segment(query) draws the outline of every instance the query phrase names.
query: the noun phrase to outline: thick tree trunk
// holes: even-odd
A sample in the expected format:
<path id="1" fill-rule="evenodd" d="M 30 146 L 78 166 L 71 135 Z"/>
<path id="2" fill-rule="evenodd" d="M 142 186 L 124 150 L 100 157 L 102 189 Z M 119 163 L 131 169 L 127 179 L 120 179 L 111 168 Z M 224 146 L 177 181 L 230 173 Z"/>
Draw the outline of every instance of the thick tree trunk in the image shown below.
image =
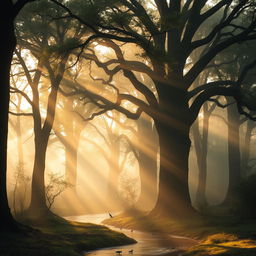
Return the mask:
<path id="1" fill-rule="evenodd" d="M 157 170 L 157 163 L 158 141 L 157 134 L 155 128 L 150 119 L 144 116 L 138 121 L 138 137 L 139 141 L 143 141 L 143 144 L 138 142 L 139 160 L 138 158 L 140 176 L 141 184 L 141 191 L 139 199 L 136 203 L 136 207 L 139 209 L 150 210 L 154 206 L 157 195 L 158 184 L 157 183 Z"/>
<path id="2" fill-rule="evenodd" d="M 197 187 L 195 203 L 198 208 L 203 210 L 207 205 L 206 194 L 206 186 L 207 166 L 207 159 L 208 135 L 209 121 L 210 115 L 206 106 L 204 106 L 203 126 L 202 131 L 202 136 L 195 136 L 195 140 L 199 140 L 199 142 L 195 141 L 195 145 L 199 143 L 200 143 L 200 145 L 199 149 L 196 148 L 197 159 L 199 175 L 198 176 L 198 187 Z"/>
<path id="3" fill-rule="evenodd" d="M 171 88 L 166 87 L 165 91 L 160 93 L 159 108 L 159 115 L 155 119 L 157 130 L 159 135 L 160 153 L 160 166 L 159 189 L 159 196 L 155 208 L 153 209 L 153 213 L 159 213 L 162 215 L 166 215 L 177 218 L 181 218 L 186 217 L 195 212 L 191 204 L 188 183 L 188 160 L 191 142 L 190 143 L 189 132 L 191 124 L 189 117 L 189 113 L 188 104 L 186 98 L 186 92 L 180 89 L 174 87 L 170 89 Z"/>
<path id="4" fill-rule="evenodd" d="M 251 173 L 247 172 L 249 171 L 248 167 L 250 156 L 250 143 L 253 129 L 255 128 L 255 122 L 253 121 L 248 120 L 247 122 L 247 126 L 245 135 L 243 149 L 242 153 L 241 166 L 241 171 L 243 172 L 240 174 L 244 177 Z"/>
<path id="5" fill-rule="evenodd" d="M 7 163 L 7 149 L 8 127 L 8 114 L 9 110 L 10 90 L 10 85 L 9 76 L 11 64 L 13 53 L 16 43 L 13 24 L 13 19 L 11 16 L 11 11 L 12 6 L 11 1 L 5 1 L 1 3 L 2 11 L 8 15 L 1 15 L 0 20 L 0 24 L 1 34 L 3 39 L 0 42 L 0 108 L 1 112 L 0 119 L 0 182 L 0 231 L 7 230 L 15 230 L 17 227 L 17 225 L 11 214 L 10 209 L 8 204 L 6 183 Z"/>
<path id="6" fill-rule="evenodd" d="M 232 199 L 234 190 L 238 183 L 240 182 L 241 178 L 241 169 L 240 171 L 241 166 L 240 145 L 239 126 L 240 128 L 240 116 L 234 103 L 227 108 L 228 126 L 228 152 L 229 174 L 229 182 L 228 189 L 225 200 L 224 199 L 224 204 L 228 204 Z M 231 103 L 231 99 L 227 99 L 227 103 Z"/>

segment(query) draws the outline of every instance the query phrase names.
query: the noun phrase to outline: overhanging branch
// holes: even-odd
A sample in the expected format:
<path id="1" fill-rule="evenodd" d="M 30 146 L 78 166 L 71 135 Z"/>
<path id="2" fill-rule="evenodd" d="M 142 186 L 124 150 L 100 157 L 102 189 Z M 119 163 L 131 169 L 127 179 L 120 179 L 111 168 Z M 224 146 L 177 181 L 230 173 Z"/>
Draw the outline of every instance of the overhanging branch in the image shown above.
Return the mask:
<path id="1" fill-rule="evenodd" d="M 16 116 L 33 116 L 33 113 L 25 113 L 19 112 L 21 113 L 17 113 L 10 111 L 9 110 L 9 114 Z"/>
<path id="2" fill-rule="evenodd" d="M 236 86 L 231 86 L 229 87 L 220 87 L 210 88 L 207 90 L 201 92 L 196 98 L 192 104 L 190 108 L 191 123 L 193 123 L 196 119 L 199 113 L 201 107 L 205 102 L 211 98 L 211 97 L 220 95 L 225 96 L 229 96 L 233 97 L 238 103 L 240 101 L 239 96 L 239 88 Z"/>

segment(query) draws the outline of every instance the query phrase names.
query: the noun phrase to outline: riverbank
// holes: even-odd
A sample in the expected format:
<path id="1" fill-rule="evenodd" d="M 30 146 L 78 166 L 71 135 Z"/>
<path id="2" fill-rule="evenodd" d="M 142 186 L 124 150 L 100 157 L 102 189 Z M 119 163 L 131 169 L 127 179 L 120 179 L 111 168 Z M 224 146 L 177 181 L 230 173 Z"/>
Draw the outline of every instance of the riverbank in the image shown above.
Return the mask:
<path id="1" fill-rule="evenodd" d="M 198 243 L 194 239 L 178 236 L 173 236 L 167 233 L 151 232 L 142 232 L 137 230 L 121 228 L 117 228 L 112 226 L 108 226 L 113 230 L 120 231 L 126 235 L 136 240 L 137 242 L 136 244 L 107 248 L 92 251 L 87 254 L 87 256 L 105 256 L 116 255 L 116 251 L 122 252 L 122 255 L 133 254 L 133 255 L 164 256 L 177 256 L 181 255 L 181 252 L 184 252 L 184 249 L 196 244 Z M 72 221 L 77 221 L 85 223 L 90 222 L 97 224 L 102 222 L 102 221 L 112 217 L 110 217 L 109 213 L 103 213 L 101 214 L 96 214 L 90 215 L 90 214 L 78 216 L 70 216 L 65 218 Z M 118 213 L 112 213 L 114 216 Z"/>
<path id="2" fill-rule="evenodd" d="M 256 220 L 250 220 L 238 221 L 237 219 L 216 217 L 217 218 L 198 218 L 179 221 L 166 218 L 161 218 L 149 216 L 138 212 L 129 212 L 113 217 L 115 218 L 108 219 L 103 222 L 105 224 L 121 228 L 133 229 L 150 232 L 159 232 L 189 237 L 198 241 L 198 245 L 188 245 L 184 240 L 184 246 L 186 250 L 178 255 L 191 256 L 206 256 L 210 255 L 221 256 L 235 255 L 240 256 L 244 255 L 249 256 L 256 255 Z M 167 256 L 172 256 L 171 254 Z"/>
<path id="3" fill-rule="evenodd" d="M 87 223 L 81 223 L 69 221 L 56 217 L 57 218 L 45 219 L 42 221 L 33 223 L 31 220 L 30 226 L 34 229 L 20 233 L 0 233 L 0 256 L 76 256 L 81 256 L 83 251 L 91 250 L 105 247 L 121 245 L 135 243 L 136 241 L 119 232 L 115 232 L 104 226 Z"/>

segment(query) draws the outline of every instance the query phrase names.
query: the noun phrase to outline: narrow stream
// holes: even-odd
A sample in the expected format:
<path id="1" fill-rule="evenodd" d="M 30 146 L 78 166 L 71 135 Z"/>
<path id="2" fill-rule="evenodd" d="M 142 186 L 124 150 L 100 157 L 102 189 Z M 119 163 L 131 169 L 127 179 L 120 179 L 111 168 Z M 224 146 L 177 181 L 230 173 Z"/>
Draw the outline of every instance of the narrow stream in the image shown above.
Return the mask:
<path id="1" fill-rule="evenodd" d="M 151 233 L 142 232 L 134 230 L 121 229 L 110 226 L 108 227 L 116 231 L 121 232 L 132 238 L 138 242 L 136 244 L 105 248 L 102 249 L 85 252 L 84 256 L 127 256 L 125 255 L 133 256 L 150 256 L 169 255 L 176 256 L 180 250 L 193 245 L 196 244 L 196 241 L 192 239 L 178 236 L 175 236 L 167 234 Z M 78 216 L 74 216 L 66 217 L 66 219 L 79 222 L 100 224 L 103 220 L 109 218 L 108 212 L 103 214 L 95 214 Z M 175 253 L 177 250 L 177 254 Z"/>

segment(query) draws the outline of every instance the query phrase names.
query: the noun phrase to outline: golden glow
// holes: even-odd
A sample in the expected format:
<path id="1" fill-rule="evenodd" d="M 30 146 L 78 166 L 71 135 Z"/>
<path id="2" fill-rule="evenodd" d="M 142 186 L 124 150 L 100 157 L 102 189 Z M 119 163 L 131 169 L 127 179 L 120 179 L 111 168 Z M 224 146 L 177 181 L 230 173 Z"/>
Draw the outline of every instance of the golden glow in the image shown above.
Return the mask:
<path id="1" fill-rule="evenodd" d="M 99 45 L 95 46 L 95 50 L 99 53 L 104 55 L 110 53 L 110 49 L 108 47 L 98 44 Z"/>
<path id="2" fill-rule="evenodd" d="M 159 144 L 155 128 L 146 134 L 146 123 L 140 126 L 140 122 L 148 122 L 153 126 L 152 120 L 143 114 L 139 121 L 130 120 L 122 114 L 112 110 L 94 118 L 90 125 L 77 115 L 76 111 L 86 119 L 91 117 L 93 113 L 100 112 L 100 108 L 87 108 L 86 102 L 79 102 L 75 96 L 67 99 L 59 94 L 55 121 L 48 145 L 46 163 L 46 173 L 54 173 L 64 175 L 68 181 L 74 183 L 75 187 L 69 188 L 59 196 L 54 204 L 54 211 L 62 215 L 91 213 L 103 211 L 118 211 L 131 205 L 148 210 L 152 209 L 156 201 L 159 176 L 159 164 L 157 158 Z M 90 66 L 85 60 L 81 65 L 75 80 L 90 93 L 99 95 L 112 102 L 116 101 L 117 91 L 107 83 L 109 76 L 94 64 Z M 209 136 L 210 140 L 209 147 L 209 173 L 213 173 L 213 169 L 220 167 L 215 163 L 221 158 L 215 152 L 220 151 L 226 155 L 227 128 L 220 118 L 212 116 L 210 120 Z M 21 117 L 22 140 L 24 152 L 25 172 L 31 178 L 34 154 L 34 143 L 33 124 L 30 117 Z M 12 115 L 10 119 L 9 160 L 9 194 L 13 192 L 14 176 L 12 171 L 17 163 L 19 158 L 16 154 L 17 136 L 14 123 L 15 119 Z M 117 86 L 121 93 L 129 93 L 141 100 L 146 100 L 124 76 L 122 72 L 118 72 L 113 77 L 111 84 Z M 215 179 L 209 174 L 207 178 L 207 194 L 209 201 L 215 202 L 220 200 L 220 190 L 223 195 L 227 186 L 227 174 L 222 181 L 221 189 L 215 189 L 219 176 Z M 38 106 L 43 117 L 46 115 L 46 103 L 50 88 L 48 80 L 44 76 L 38 85 L 39 90 L 40 102 Z M 23 75 L 13 77 L 12 86 L 21 90 L 32 100 L 32 92 L 27 80 Z M 162 166 L 173 170 L 173 177 L 179 182 L 183 180 L 175 166 L 173 156 L 162 154 Z M 113 49 L 97 43 L 93 48 L 99 58 L 109 59 L 113 54 Z M 196 161 L 193 157 L 193 168 L 190 168 L 190 184 L 193 190 L 197 185 Z M 167 191 L 162 200 L 170 201 L 170 196 L 177 209 L 182 208 L 182 203 L 176 194 L 171 195 Z M 140 50 L 126 45 L 123 48 L 128 50 L 124 53 L 129 60 L 137 60 L 136 53 Z M 29 69 L 35 69 L 37 64 L 28 51 L 24 51 L 22 55 L 25 59 Z M 141 155 L 149 162 L 155 164 L 153 170 L 149 170 L 150 166 L 142 173 L 139 164 Z M 137 72 L 137 78 L 144 83 L 150 83 L 149 87 L 156 94 L 154 87 L 145 74 Z M 20 112 L 31 112 L 31 106 L 23 97 L 20 103 Z M 132 112 L 136 111 L 137 107 L 129 101 L 123 101 L 121 106 Z M 69 174 L 67 168 L 67 152 L 73 152 L 77 150 L 77 159 L 72 159 L 69 164 Z M 183 124 L 163 115 L 162 120 L 167 123 L 175 122 L 178 130 Z M 18 95 L 12 95 L 11 111 L 16 112 L 15 106 L 19 101 Z M 201 132 L 205 115 L 201 111 L 198 115 Z M 14 65 L 11 73 L 16 74 L 22 72 L 21 67 Z M 140 195 L 144 188 L 146 192 L 142 203 L 138 206 L 136 202 L 140 200 Z M 76 72 L 79 67 L 73 66 L 71 72 Z M 149 1 L 148 5 L 154 8 L 153 1 Z M 146 65 L 150 65 L 147 59 L 143 61 Z M 96 103 L 103 104 L 99 99 Z M 35 75 L 32 70 L 31 75 Z M 225 118 L 223 112 L 221 116 Z M 69 78 L 68 74 L 65 79 Z"/>

